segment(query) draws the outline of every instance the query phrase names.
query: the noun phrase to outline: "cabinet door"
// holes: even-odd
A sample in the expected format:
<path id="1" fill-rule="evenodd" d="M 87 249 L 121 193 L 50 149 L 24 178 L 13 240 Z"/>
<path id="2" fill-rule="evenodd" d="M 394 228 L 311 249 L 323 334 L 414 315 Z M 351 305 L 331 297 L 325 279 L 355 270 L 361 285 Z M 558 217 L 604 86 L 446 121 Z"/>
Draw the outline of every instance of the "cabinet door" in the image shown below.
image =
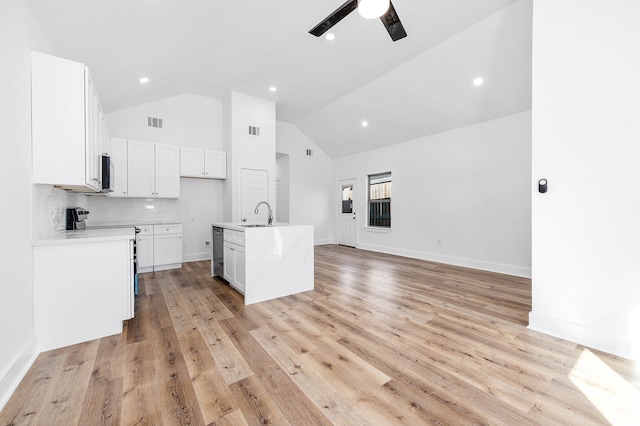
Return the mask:
<path id="1" fill-rule="evenodd" d="M 204 150 L 200 148 L 180 147 L 180 175 L 184 177 L 194 177 L 201 178 L 205 176 L 204 169 L 205 160 L 204 155 Z"/>
<path id="2" fill-rule="evenodd" d="M 113 166 L 112 185 L 113 192 L 107 194 L 111 197 L 127 197 L 127 140 L 119 138 L 111 138 L 111 149 L 110 147 L 111 162 Z"/>
<path id="3" fill-rule="evenodd" d="M 162 235 L 154 235 L 154 266 L 162 265 L 182 263 L 182 243 L 181 234 L 166 234 Z"/>
<path id="4" fill-rule="evenodd" d="M 234 245 L 226 242 L 224 244 L 223 277 L 232 285 L 235 281 L 236 257 L 235 252 Z"/>
<path id="5" fill-rule="evenodd" d="M 155 144 L 155 196 L 161 198 L 178 198 L 180 193 L 180 173 L 179 168 L 180 164 L 179 159 L 180 154 L 178 146 L 161 144 Z"/>
<path id="6" fill-rule="evenodd" d="M 153 266 L 154 256 L 154 239 L 153 235 L 146 235 L 142 236 L 138 235 L 137 239 L 136 252 L 138 264 L 139 268 L 151 267 Z"/>
<path id="7" fill-rule="evenodd" d="M 85 164 L 85 174 L 86 184 L 98 191 L 102 190 L 101 175 L 101 162 L 103 131 L 103 117 L 95 89 L 89 74 L 88 69 L 85 68 Z"/>
<path id="8" fill-rule="evenodd" d="M 245 291 L 245 252 L 244 247 L 240 246 L 235 246 L 235 288 L 239 291 L 244 295 Z"/>
<path id="9" fill-rule="evenodd" d="M 31 97 L 32 155 L 33 183 L 76 187 L 86 186 L 85 143 L 85 104 L 86 100 L 85 89 L 85 68 L 83 64 L 33 51 L 31 55 Z M 90 187 L 95 190 L 95 184 Z"/>
<path id="10" fill-rule="evenodd" d="M 155 178 L 154 143 L 129 140 L 127 150 L 128 158 L 127 162 L 128 188 L 127 192 L 129 197 L 133 197 L 150 198 L 155 197 Z"/>
<path id="11" fill-rule="evenodd" d="M 226 152 L 220 151 L 210 150 L 206 149 L 204 152 L 204 161 L 205 169 L 204 174 L 206 178 L 226 179 Z"/>

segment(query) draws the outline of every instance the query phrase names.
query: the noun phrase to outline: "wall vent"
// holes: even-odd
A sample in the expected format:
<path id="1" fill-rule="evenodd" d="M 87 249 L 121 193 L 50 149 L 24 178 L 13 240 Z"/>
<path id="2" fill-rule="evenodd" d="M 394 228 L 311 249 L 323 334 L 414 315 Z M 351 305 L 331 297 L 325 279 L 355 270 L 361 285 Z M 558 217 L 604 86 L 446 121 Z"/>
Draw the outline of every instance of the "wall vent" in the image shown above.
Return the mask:
<path id="1" fill-rule="evenodd" d="M 249 126 L 248 129 L 249 134 L 255 136 L 260 136 L 260 128 L 255 126 Z"/>
<path id="2" fill-rule="evenodd" d="M 306 149 L 306 155 L 308 156 L 312 156 L 313 154 L 313 150 L 311 149 Z"/>
<path id="3" fill-rule="evenodd" d="M 163 126 L 163 121 L 161 118 L 151 117 L 147 117 L 147 123 L 148 127 L 162 128 Z"/>

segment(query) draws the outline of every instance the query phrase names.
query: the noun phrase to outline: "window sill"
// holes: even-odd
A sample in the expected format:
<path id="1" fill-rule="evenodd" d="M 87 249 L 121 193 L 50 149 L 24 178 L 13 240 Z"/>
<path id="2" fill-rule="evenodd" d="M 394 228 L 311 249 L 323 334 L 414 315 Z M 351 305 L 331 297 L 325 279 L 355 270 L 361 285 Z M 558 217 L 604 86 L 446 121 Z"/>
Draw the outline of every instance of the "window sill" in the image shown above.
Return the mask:
<path id="1" fill-rule="evenodd" d="M 364 228 L 366 231 L 380 233 L 391 233 L 392 229 L 390 228 L 377 227 L 365 226 Z"/>

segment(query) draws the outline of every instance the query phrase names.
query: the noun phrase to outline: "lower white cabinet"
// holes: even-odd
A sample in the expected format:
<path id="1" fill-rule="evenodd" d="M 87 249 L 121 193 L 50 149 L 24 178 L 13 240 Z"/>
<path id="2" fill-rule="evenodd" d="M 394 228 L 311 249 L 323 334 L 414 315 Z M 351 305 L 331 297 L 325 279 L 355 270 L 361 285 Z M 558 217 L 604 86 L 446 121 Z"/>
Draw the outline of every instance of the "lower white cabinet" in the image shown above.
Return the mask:
<path id="1" fill-rule="evenodd" d="M 174 224 L 170 225 L 154 225 L 154 266 L 166 267 L 163 269 L 169 269 L 181 267 L 182 259 L 182 233 L 181 224 Z"/>
<path id="2" fill-rule="evenodd" d="M 46 351 L 115 334 L 122 333 L 123 321 L 132 318 L 134 313 L 133 288 L 133 237 L 116 240 L 94 241 L 73 241 L 73 243 L 35 246 L 33 250 L 34 286 L 34 329 L 38 339 L 39 351 Z"/>
<path id="3" fill-rule="evenodd" d="M 228 281 L 230 285 L 242 294 L 245 292 L 245 275 L 246 277 L 245 260 L 244 232 L 224 229 L 224 255 L 223 272 L 224 278 Z"/>
<path id="4" fill-rule="evenodd" d="M 182 266 L 182 224 L 165 224 L 163 225 L 151 225 L 137 226 L 141 230 L 137 237 L 137 249 L 138 271 L 141 273 L 181 268 Z"/>

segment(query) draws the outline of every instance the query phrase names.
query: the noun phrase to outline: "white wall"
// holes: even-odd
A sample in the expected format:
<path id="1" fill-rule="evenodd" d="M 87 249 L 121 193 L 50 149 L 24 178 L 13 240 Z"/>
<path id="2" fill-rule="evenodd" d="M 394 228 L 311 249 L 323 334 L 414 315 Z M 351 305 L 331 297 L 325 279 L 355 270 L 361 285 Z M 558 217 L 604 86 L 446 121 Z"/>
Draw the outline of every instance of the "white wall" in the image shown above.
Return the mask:
<path id="1" fill-rule="evenodd" d="M 620 0 L 603 1 L 589 0 L 535 0 L 534 5 L 533 61 L 533 186 L 541 178 L 549 179 L 547 194 L 533 193 L 533 307 L 529 318 L 531 328 L 622 356 L 640 358 L 640 275 L 638 271 L 640 256 L 640 66 L 640 29 L 640 2 Z"/>
<path id="2" fill-rule="evenodd" d="M 530 225 L 531 192 L 530 185 L 531 143 L 531 116 L 529 111 L 364 153 L 334 160 L 334 188 L 338 188 L 337 179 L 358 178 L 357 208 L 359 223 L 357 247 L 365 249 L 522 276 L 531 276 L 530 249 L 531 244 Z M 388 232 L 366 229 L 367 199 L 367 175 L 392 171 L 392 229 Z"/>
<path id="3" fill-rule="evenodd" d="M 185 178 L 181 178 L 181 197 L 177 200 L 114 199 L 105 197 L 89 197 L 90 222 L 137 221 L 153 220 L 160 221 L 177 221 L 183 224 L 183 261 L 189 261 L 210 258 L 210 248 L 205 247 L 205 242 L 210 241 L 211 222 L 222 222 L 223 180 Z M 217 100 L 191 94 L 183 94 L 144 105 L 107 114 L 106 118 L 111 134 L 117 137 L 220 150 L 224 150 L 222 135 L 222 103 Z M 147 116 L 164 119 L 162 129 L 147 126 Z"/>
<path id="4" fill-rule="evenodd" d="M 33 271 L 31 239 L 32 225 L 31 131 L 30 70 L 30 49 L 52 53 L 52 49 L 24 0 L 2 0 L 0 4 L 0 117 L 0 137 L 3 153 L 0 157 L 0 197 L 3 201 L 0 224 L 2 231 L 0 243 L 0 410 L 38 353 L 33 328 Z"/>
<path id="5" fill-rule="evenodd" d="M 263 170 L 267 170 L 269 179 L 268 188 L 268 201 L 274 210 L 276 203 L 275 187 L 276 165 L 276 106 L 274 102 L 258 98 L 237 92 L 230 92 L 223 101 L 223 126 L 224 144 L 227 155 L 227 178 L 224 191 L 224 211 L 225 221 L 239 222 L 241 218 L 240 206 L 241 202 L 241 168 L 249 168 Z M 260 127 L 260 136 L 249 135 L 248 126 Z M 267 215 L 263 210 L 261 214 Z"/>
<path id="6" fill-rule="evenodd" d="M 333 164 L 331 159 L 309 139 L 293 125 L 282 122 L 277 122 L 277 153 L 288 154 L 289 164 L 289 221 L 293 223 L 314 225 L 314 238 L 315 244 L 328 244 L 334 242 L 333 235 L 334 215 L 332 214 L 334 206 L 333 185 Z M 312 156 L 306 156 L 306 149 L 310 149 L 314 152 Z"/>

